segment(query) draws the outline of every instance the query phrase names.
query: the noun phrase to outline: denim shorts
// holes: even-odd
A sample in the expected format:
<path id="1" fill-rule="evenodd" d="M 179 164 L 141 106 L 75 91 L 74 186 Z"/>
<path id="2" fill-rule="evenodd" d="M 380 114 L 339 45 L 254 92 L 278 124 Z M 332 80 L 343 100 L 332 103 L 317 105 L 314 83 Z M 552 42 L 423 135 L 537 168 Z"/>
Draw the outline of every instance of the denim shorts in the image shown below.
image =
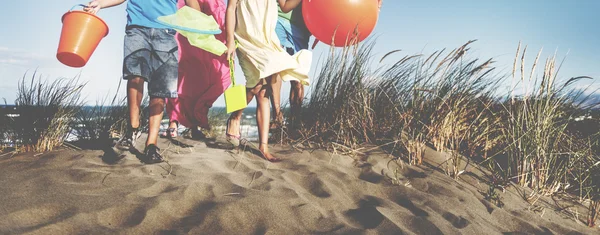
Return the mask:
<path id="1" fill-rule="evenodd" d="M 138 26 L 127 26 L 124 45 L 123 78 L 128 79 L 140 77 L 148 83 L 148 94 L 151 97 L 168 98 L 177 98 L 178 66 L 178 46 L 175 37 L 176 31 L 172 29 L 151 28 Z"/>
<path id="2" fill-rule="evenodd" d="M 308 49 L 309 40 L 311 35 L 309 31 L 305 28 L 292 24 L 289 20 L 283 19 L 279 16 L 276 26 L 275 30 L 282 47 L 288 52 L 288 54 L 292 55 L 299 51 L 303 49 Z"/>

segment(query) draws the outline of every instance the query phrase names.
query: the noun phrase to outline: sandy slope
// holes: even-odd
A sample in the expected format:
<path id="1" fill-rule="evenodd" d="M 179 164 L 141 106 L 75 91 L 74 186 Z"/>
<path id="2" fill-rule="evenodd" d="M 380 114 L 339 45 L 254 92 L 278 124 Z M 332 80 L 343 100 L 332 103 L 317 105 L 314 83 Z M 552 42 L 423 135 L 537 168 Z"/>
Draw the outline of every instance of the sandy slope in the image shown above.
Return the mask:
<path id="1" fill-rule="evenodd" d="M 457 182 L 431 167 L 410 167 L 398 168 L 384 154 L 373 152 L 359 160 L 320 151 L 298 153 L 285 146 L 274 150 L 286 160 L 281 163 L 268 163 L 250 152 L 234 153 L 223 148 L 223 144 L 206 143 L 181 140 L 195 146 L 186 148 L 160 143 L 172 166 L 172 173 L 165 177 L 169 169 L 168 164 L 144 165 L 132 154 L 117 162 L 103 162 L 102 151 L 81 151 L 63 150 L 36 156 L 28 155 L 6 156 L 0 157 L 0 234 L 32 233 L 37 234 L 214 234 L 313 234 L 317 233 L 388 234 L 508 234 L 513 233 L 534 234 L 600 234 L 600 229 L 591 229 L 579 224 L 564 211 L 557 211 L 551 200 L 541 199 L 537 204 L 544 207 L 533 207 L 521 199 L 515 190 L 501 194 L 507 206 L 498 208 L 484 200 L 479 191 L 488 188 L 476 179 L 476 174 L 464 174 L 461 183 Z M 388 176 L 398 177 L 402 185 L 393 185 Z M 436 154 L 429 152 L 430 163 L 435 166 Z M 579 207 L 580 219 L 584 219 L 586 212 Z"/>

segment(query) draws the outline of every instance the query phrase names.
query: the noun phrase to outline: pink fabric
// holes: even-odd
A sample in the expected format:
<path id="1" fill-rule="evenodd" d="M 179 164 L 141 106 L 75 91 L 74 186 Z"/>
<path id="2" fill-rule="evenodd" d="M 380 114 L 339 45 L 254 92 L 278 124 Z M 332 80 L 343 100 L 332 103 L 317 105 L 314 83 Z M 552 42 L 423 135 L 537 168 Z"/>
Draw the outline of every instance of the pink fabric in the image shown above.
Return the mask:
<path id="1" fill-rule="evenodd" d="M 217 99 L 231 83 L 230 78 L 229 65 L 225 54 L 218 56 L 190 45 L 186 38 L 177 33 L 176 37 L 179 47 L 179 66 L 178 89 L 178 98 L 167 100 L 167 113 L 172 121 L 178 121 L 182 126 L 191 127 L 199 126 L 205 128 L 209 128 L 207 115 L 209 110 Z M 223 0 L 198 0 L 203 13 L 213 16 L 220 27 L 222 33 L 214 36 L 225 44 L 226 40 L 225 19 L 226 5 Z M 185 6 L 185 0 L 178 0 L 178 8 Z"/>

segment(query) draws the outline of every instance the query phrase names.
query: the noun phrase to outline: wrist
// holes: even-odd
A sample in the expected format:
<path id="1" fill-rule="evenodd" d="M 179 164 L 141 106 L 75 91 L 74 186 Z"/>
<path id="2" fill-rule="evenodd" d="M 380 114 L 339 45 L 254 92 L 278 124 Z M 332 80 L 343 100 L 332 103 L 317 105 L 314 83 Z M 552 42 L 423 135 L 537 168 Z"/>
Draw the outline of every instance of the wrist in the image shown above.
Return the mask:
<path id="1" fill-rule="evenodd" d="M 99 0 L 97 0 L 95 1 L 97 5 L 96 6 L 97 9 L 99 10 L 104 8 L 105 7 L 103 2 Z"/>

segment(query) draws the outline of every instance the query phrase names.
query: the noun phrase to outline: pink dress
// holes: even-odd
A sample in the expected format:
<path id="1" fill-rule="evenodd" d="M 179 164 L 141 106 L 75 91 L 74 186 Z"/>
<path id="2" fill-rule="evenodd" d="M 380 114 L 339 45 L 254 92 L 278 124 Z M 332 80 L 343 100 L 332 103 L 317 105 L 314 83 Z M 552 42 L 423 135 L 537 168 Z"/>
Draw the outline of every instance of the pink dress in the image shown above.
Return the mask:
<path id="1" fill-rule="evenodd" d="M 221 56 L 217 56 L 211 53 L 190 45 L 187 39 L 178 33 L 176 37 L 179 47 L 179 66 L 178 89 L 178 98 L 171 99 L 167 99 L 167 113 L 172 121 L 177 121 L 182 125 L 188 127 L 193 127 L 198 126 L 204 128 L 209 128 L 208 119 L 208 112 L 217 98 L 223 94 L 224 90 L 228 88 L 231 82 L 230 78 L 229 65 L 225 53 Z M 222 32 L 221 34 L 215 35 L 216 39 L 226 43 L 225 19 L 226 5 L 224 0 L 198 0 L 202 12 L 210 16 L 214 17 Z M 178 8 L 185 6 L 185 0 L 178 0 Z"/>

